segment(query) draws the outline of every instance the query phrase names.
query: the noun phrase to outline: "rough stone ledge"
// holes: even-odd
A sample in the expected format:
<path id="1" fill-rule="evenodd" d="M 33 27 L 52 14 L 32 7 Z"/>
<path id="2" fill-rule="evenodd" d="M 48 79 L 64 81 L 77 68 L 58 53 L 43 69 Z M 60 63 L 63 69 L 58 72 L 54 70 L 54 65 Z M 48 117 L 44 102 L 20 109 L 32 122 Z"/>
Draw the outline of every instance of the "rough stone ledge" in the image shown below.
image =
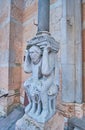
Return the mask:
<path id="1" fill-rule="evenodd" d="M 39 123 L 34 120 L 25 114 L 21 119 L 17 121 L 16 125 L 16 129 L 14 130 L 64 130 L 64 118 L 61 114 L 57 113 L 50 119 L 50 120 L 45 123 Z"/>
<path id="2" fill-rule="evenodd" d="M 0 88 L 0 98 L 4 96 L 7 96 L 8 95 L 8 91 L 2 88 L 1 90 Z"/>
<path id="3" fill-rule="evenodd" d="M 69 130 L 74 130 L 72 129 L 77 130 L 85 130 L 85 117 L 81 118 L 81 119 L 74 117 L 72 119 L 71 117 L 68 121 L 69 128 L 67 129 Z"/>
<path id="4" fill-rule="evenodd" d="M 17 107 L 15 108 L 17 109 L 13 109 L 15 110 L 11 112 L 8 116 L 4 118 L 0 118 L 0 130 L 15 130 L 15 125 L 16 121 L 20 119 L 23 115 L 24 114 L 24 110 L 23 107 L 19 107 L 21 106 Z"/>

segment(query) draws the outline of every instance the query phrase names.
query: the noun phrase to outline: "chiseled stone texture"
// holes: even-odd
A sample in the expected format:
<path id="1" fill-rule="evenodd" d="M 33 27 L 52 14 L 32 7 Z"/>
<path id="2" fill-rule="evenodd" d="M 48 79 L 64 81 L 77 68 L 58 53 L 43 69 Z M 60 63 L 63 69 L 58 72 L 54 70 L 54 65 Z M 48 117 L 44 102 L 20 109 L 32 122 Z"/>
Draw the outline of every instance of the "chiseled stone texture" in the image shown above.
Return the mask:
<path id="1" fill-rule="evenodd" d="M 70 118 L 75 116 L 76 117 L 81 119 L 84 115 L 85 117 L 85 104 L 84 103 L 80 104 L 76 103 L 61 103 L 63 104 L 58 103 L 57 107 L 58 111 L 60 111 L 64 117 Z"/>
<path id="2" fill-rule="evenodd" d="M 56 113 L 49 121 L 44 124 L 38 123 L 37 122 L 33 120 L 29 117 L 26 115 L 24 115 L 21 119 L 17 121 L 15 130 L 64 130 L 64 117 L 58 113 Z"/>
<path id="3" fill-rule="evenodd" d="M 7 98 L 4 98 L 4 97 L 0 99 L 0 118 L 2 116 L 6 116 L 7 114 Z"/>
<path id="4" fill-rule="evenodd" d="M 23 0 L 19 1 L 19 2 L 16 0 L 12 0 L 11 9 L 11 17 L 21 23 L 23 20 Z"/>
<path id="5" fill-rule="evenodd" d="M 82 54 L 83 60 L 83 92 L 84 102 L 85 100 L 85 0 L 83 0 L 82 3 L 82 20 L 83 24 L 82 37 L 82 50 L 83 56 Z M 85 112 L 84 111 L 84 113 L 85 113 Z"/>
<path id="6" fill-rule="evenodd" d="M 12 111 L 9 115 L 4 118 L 0 118 L 0 130 L 15 130 L 15 125 L 16 121 L 22 117 L 24 113 L 23 108 L 22 107 L 18 107 Z"/>
<path id="7" fill-rule="evenodd" d="M 9 78 L 9 84 L 8 86 L 9 90 L 8 103 L 8 112 L 13 109 L 13 107 L 17 106 L 19 104 L 20 100 L 20 94 L 21 78 L 21 71 L 22 55 L 22 39 L 23 41 L 22 33 L 23 29 L 22 25 L 23 17 L 23 0 L 17 1 L 18 0 L 13 0 L 11 1 L 10 10 L 10 30 L 9 45 L 9 65 L 10 63 L 9 70 L 9 74 L 8 72 Z"/>
<path id="8" fill-rule="evenodd" d="M 23 50 L 22 55 L 26 54 L 24 52 L 24 51 L 26 47 L 26 41 L 30 40 L 32 38 L 36 35 L 37 31 L 37 26 L 33 24 L 35 23 L 38 23 L 37 16 L 37 0 L 36 0 L 32 2 L 30 6 L 29 5 L 25 7 L 27 8 L 24 9 L 23 16 Z M 61 42 L 61 27 L 62 11 L 62 0 L 51 0 L 50 3 L 51 1 L 50 10 L 50 32 L 52 35 L 56 40 L 56 41 Z M 23 87 L 23 82 L 28 78 L 28 75 L 23 72 L 23 67 L 22 69 L 22 81 L 21 81 L 22 83 L 21 83 Z M 59 62 L 60 60 L 60 50 L 58 54 Z M 23 57 L 22 59 L 22 64 L 23 62 Z M 22 94 L 21 95 L 22 97 Z"/>
<path id="9" fill-rule="evenodd" d="M 11 0 L 6 0 L 4 1 L 0 0 L 0 89 L 6 89 L 8 92 L 8 97 L 4 97 L 0 98 L 0 107 L 2 111 L 2 116 L 5 111 L 6 115 L 16 104 L 19 104 L 20 100 L 20 90 L 21 80 L 21 71 L 22 53 L 22 30 L 23 8 L 23 0 L 20 0 L 19 2 L 15 0 L 9 1 Z M 11 91 L 14 91 L 14 93 L 9 92 Z M 15 92 L 18 90 L 18 93 Z"/>
<path id="10" fill-rule="evenodd" d="M 9 79 L 7 78 L 9 78 L 8 74 L 8 70 L 9 54 L 9 37 L 10 31 L 9 33 L 10 28 L 9 30 L 10 26 L 10 1 L 8 0 L 4 1 L 0 0 L 0 90 L 4 89 L 5 92 L 5 89 L 7 93 L 8 89 L 8 83 Z M 7 97 L 5 98 L 6 97 L 1 97 L 0 100 L 0 116 L 5 116 L 7 113 L 7 104 L 8 106 L 7 101 Z"/>
<path id="11" fill-rule="evenodd" d="M 83 105 L 83 113 L 85 117 L 85 102 Z"/>
<path id="12" fill-rule="evenodd" d="M 82 118 L 84 116 L 83 113 L 83 104 L 76 104 L 75 102 L 75 116 L 78 118 Z"/>
<path id="13" fill-rule="evenodd" d="M 22 85 L 23 87 L 23 83 L 28 76 L 28 75 L 24 73 L 22 68 L 21 67 L 21 61 L 23 64 L 23 57 L 26 44 L 25 44 L 27 40 L 28 40 L 34 36 L 35 36 L 36 32 L 37 32 L 37 28 L 34 24 L 34 21 L 37 21 L 37 0 L 33 0 L 33 3 L 29 6 L 28 5 L 30 4 L 26 4 L 24 10 L 23 9 L 23 1 L 26 1 L 24 0 L 12 0 L 12 6 L 10 7 L 10 0 L 0 0 L 0 87 L 8 89 L 8 79 L 10 76 L 10 84 L 9 88 L 13 89 L 13 90 L 17 88 L 19 89 Z M 50 31 L 53 36 L 57 40 L 61 42 L 61 28 L 62 12 L 62 5 L 61 0 L 51 0 L 51 4 L 50 19 L 51 19 L 50 24 Z M 67 102 L 67 105 L 60 105 L 59 108 L 62 112 L 63 114 L 66 113 L 64 116 L 68 115 L 70 116 L 74 115 L 74 112 L 75 108 L 73 103 L 73 105 L 69 105 Z M 83 41 L 83 45 L 82 49 L 83 53 L 83 92 L 85 92 L 85 29 L 83 25 L 83 33 L 82 31 L 83 36 L 82 41 Z M 70 54 L 73 55 L 73 47 L 72 45 L 68 47 L 67 48 L 70 50 L 69 48 L 71 47 L 72 52 L 68 54 L 70 57 L 70 61 L 67 55 L 67 57 L 66 57 L 64 52 L 64 58 L 63 58 L 68 64 L 72 62 Z M 10 69 L 10 74 L 8 71 L 9 52 L 9 41 L 10 31 L 11 33 L 10 46 L 12 49 L 10 52 L 10 61 L 11 65 L 13 65 Z M 83 24 L 84 26 L 85 18 L 85 0 L 83 0 L 82 3 L 82 14 Z M 3 106 L 7 105 L 7 98 L 5 103 L 5 98 L 0 100 L 0 105 L 1 105 L 3 101 L 3 105 L 1 106 L 5 109 L 7 107 L 4 107 Z M 22 87 L 21 90 L 21 99 L 23 104 L 24 104 L 24 100 L 23 102 L 24 96 L 24 91 Z M 23 20 L 23 42 L 22 39 L 22 33 L 21 35 L 22 30 L 22 26 L 21 24 Z M 66 52 L 66 46 L 64 45 L 63 44 L 61 49 L 62 49 Z M 11 30 L 10 27 L 10 10 L 11 8 L 11 26 Z M 85 104 L 83 107 L 84 111 L 84 116 L 85 114 Z M 65 35 L 65 29 L 63 32 L 63 35 Z M 85 93 L 84 95 L 84 102 L 85 100 Z M 11 99 L 12 104 L 13 103 L 13 99 Z M 63 43 L 64 41 L 66 39 L 63 39 Z M 22 76 L 22 81 L 21 78 L 21 74 Z M 32 0 L 30 0 L 30 2 L 31 3 Z M 62 26 L 63 28 L 64 26 L 64 25 Z M 20 77 L 18 76 L 19 74 L 20 76 Z M 29 1 L 29 0 L 25 0 L 28 1 Z M 8 103 L 10 100 L 9 98 L 9 100 Z M 23 16 L 22 14 L 23 12 Z"/>
<path id="14" fill-rule="evenodd" d="M 9 22 L 10 12 L 10 0 L 6 0 L 4 1 L 0 0 L 0 27 L 4 26 L 5 24 Z"/>
<path id="15" fill-rule="evenodd" d="M 57 107 L 58 111 L 60 111 L 64 117 L 70 118 L 70 117 L 74 116 L 75 112 L 75 104 L 73 103 L 61 103 L 63 104 L 59 103 L 58 103 Z"/>
<path id="16" fill-rule="evenodd" d="M 24 67 L 24 71 L 27 73 L 31 73 L 32 71 L 32 76 L 29 78 L 24 82 L 24 86 L 29 102 L 28 106 L 25 108 L 25 112 L 30 116 L 37 121 L 41 122 L 45 122 L 55 114 L 56 110 L 56 99 L 58 94 L 59 82 L 56 82 L 57 79 L 58 81 L 57 77 L 59 77 L 57 62 L 57 58 L 56 57 L 59 50 L 59 43 L 55 41 L 55 39 L 49 35 L 47 34 L 40 34 L 42 35 L 38 35 L 29 41 L 28 42 L 25 56 Z M 41 48 L 44 43 L 45 45 L 41 50 Z M 30 57 L 30 61 L 29 59 Z M 37 113 L 37 117 L 36 115 Z"/>
<path id="17" fill-rule="evenodd" d="M 76 127 L 76 128 L 73 129 L 75 130 L 80 130 L 80 129 Z"/>
<path id="18" fill-rule="evenodd" d="M 74 102 L 81 103 L 82 101 L 82 77 L 82 53 L 81 55 L 82 50 L 81 46 L 82 46 L 81 38 L 81 34 L 79 30 L 81 30 L 81 11 L 80 7 L 81 5 L 80 0 L 74 2 L 74 0 L 73 1 L 68 0 L 68 2 L 66 1 L 64 2 L 63 0 L 63 8 L 62 25 L 62 32 L 61 51 L 61 55 L 62 73 L 62 100 L 65 102 Z M 78 13 L 77 11 L 78 9 Z"/>

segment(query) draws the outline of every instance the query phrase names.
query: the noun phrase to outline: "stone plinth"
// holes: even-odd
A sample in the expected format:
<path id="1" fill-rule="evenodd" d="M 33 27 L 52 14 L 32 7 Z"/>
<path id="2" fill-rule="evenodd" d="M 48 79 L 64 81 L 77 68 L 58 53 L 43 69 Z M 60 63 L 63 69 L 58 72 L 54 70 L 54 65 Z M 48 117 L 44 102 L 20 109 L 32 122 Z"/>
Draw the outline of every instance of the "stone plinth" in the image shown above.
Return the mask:
<path id="1" fill-rule="evenodd" d="M 64 128 L 64 117 L 58 113 L 56 113 L 50 120 L 45 123 L 39 123 L 34 120 L 25 114 L 21 119 L 17 121 L 15 130 L 63 130 Z"/>

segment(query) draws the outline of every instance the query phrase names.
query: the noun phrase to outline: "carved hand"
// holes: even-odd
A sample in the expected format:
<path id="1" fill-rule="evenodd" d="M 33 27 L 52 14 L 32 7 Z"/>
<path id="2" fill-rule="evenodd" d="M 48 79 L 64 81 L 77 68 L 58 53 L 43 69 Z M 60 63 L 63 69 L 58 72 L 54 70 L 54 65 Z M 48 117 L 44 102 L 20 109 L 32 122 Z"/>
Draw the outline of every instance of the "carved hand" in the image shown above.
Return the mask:
<path id="1" fill-rule="evenodd" d="M 39 43 L 36 45 L 40 47 L 40 49 L 45 50 L 47 50 L 49 53 L 51 51 L 51 47 L 49 43 L 47 42 L 41 42 L 43 43 Z"/>
<path id="2" fill-rule="evenodd" d="M 51 51 L 51 47 L 49 43 L 44 49 L 45 52 L 45 50 L 49 53 Z"/>

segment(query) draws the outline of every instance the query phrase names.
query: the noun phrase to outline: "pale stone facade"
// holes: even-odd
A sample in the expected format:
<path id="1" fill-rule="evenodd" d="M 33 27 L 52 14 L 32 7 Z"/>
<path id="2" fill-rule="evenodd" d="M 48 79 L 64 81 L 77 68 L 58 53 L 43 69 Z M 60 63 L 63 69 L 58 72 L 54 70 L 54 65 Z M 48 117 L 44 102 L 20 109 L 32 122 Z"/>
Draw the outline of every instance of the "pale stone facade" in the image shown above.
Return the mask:
<path id="1" fill-rule="evenodd" d="M 85 27 L 85 1 L 83 0 L 77 0 L 79 1 L 74 0 L 70 1 L 71 0 L 51 0 L 50 5 L 50 30 L 51 34 L 55 39 L 57 41 L 60 43 L 60 49 L 58 53 L 58 62 L 60 74 L 60 85 L 58 98 L 57 100 L 58 104 L 57 109 L 67 118 L 73 116 L 82 117 L 85 113 L 85 103 L 84 105 L 85 97 L 85 62 Z M 12 107 L 16 106 L 19 103 L 24 104 L 25 94 L 24 90 L 23 89 L 23 84 L 24 82 L 30 75 L 24 73 L 23 68 L 23 59 L 25 52 L 24 53 L 26 46 L 26 42 L 35 36 L 37 31 L 37 26 L 36 26 L 38 22 L 37 17 L 37 11 L 38 7 L 37 0 L 19 0 L 21 1 L 13 0 L 0 0 L 0 93 L 2 96 L 3 94 L 1 90 L 4 89 L 5 94 L 8 96 L 0 98 L 0 115 L 4 115 L 12 109 Z M 82 11 L 81 13 L 81 9 L 82 7 Z"/>

